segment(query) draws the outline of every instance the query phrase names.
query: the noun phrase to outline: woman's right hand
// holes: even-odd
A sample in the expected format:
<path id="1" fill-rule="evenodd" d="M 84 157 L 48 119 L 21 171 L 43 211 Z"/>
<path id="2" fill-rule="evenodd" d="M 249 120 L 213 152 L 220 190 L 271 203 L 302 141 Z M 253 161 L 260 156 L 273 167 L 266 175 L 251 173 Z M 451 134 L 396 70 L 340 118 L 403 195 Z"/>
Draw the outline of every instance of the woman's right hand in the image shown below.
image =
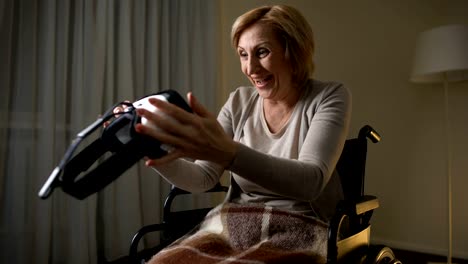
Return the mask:
<path id="1" fill-rule="evenodd" d="M 222 127 L 218 122 L 216 116 L 209 112 L 190 92 L 187 96 L 188 102 L 194 113 L 190 113 L 170 103 L 154 98 L 148 101 L 154 106 L 160 110 L 156 113 L 143 109 L 137 109 L 137 113 L 148 120 L 147 124 L 137 124 L 135 128 L 137 132 L 150 136 L 164 143 L 173 147 L 169 154 L 157 159 L 151 160 L 147 160 L 146 166 L 158 166 L 182 157 L 197 160 L 205 160 L 217 163 L 225 168 L 229 166 L 237 153 L 238 149 L 238 144 L 231 137 L 227 135 Z"/>
<path id="2" fill-rule="evenodd" d="M 113 109 L 114 116 L 115 118 L 119 117 L 119 114 L 122 113 L 127 112 L 129 106 L 124 104 L 118 106 Z M 104 122 L 103 126 L 106 127 L 111 123 L 111 121 L 108 121 Z M 126 103 L 130 103 L 131 102 L 127 100 L 123 101 Z"/>

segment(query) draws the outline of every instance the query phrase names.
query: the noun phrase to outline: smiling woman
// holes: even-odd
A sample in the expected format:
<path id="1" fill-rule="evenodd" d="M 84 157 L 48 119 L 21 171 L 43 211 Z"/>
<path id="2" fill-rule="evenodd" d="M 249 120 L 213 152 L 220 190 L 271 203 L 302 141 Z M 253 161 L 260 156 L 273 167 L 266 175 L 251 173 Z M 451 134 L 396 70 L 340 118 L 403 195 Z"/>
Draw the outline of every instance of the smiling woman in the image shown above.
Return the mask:
<path id="1" fill-rule="evenodd" d="M 313 65 L 314 42 L 312 29 L 302 15 L 290 6 L 276 6 L 268 11 L 268 7 L 255 9 L 239 17 L 234 24 L 231 32 L 232 44 L 237 50 L 240 58 L 242 71 L 250 80 L 264 100 L 264 118 L 271 132 L 276 133 L 284 127 L 289 119 L 301 92 L 301 88 L 313 72 L 314 64 Z"/>
<path id="2" fill-rule="evenodd" d="M 291 115 L 295 105 L 299 98 L 300 91 L 294 77 L 291 62 L 286 55 L 285 45 L 281 42 L 273 28 L 260 23 L 257 23 L 245 29 L 239 40 L 237 49 L 240 59 L 242 71 L 256 88 L 259 94 L 263 99 L 265 120 L 271 132 L 276 133 L 284 126 Z"/>
<path id="3" fill-rule="evenodd" d="M 160 115 L 143 110 L 138 113 L 150 122 L 157 123 L 162 130 L 156 131 L 149 125 L 137 125 L 137 131 L 153 137 L 176 148 L 170 154 L 160 159 L 148 160 L 146 164 L 152 167 L 171 184 L 191 192 L 200 192 L 210 189 L 217 183 L 226 169 L 231 175 L 231 186 L 224 203 L 210 213 L 198 231 L 153 257 L 152 263 L 172 263 L 171 260 L 195 251 L 204 256 L 212 250 L 205 247 L 203 241 L 223 241 L 227 243 L 219 246 L 238 252 L 260 249 L 259 256 L 274 250 L 281 252 L 281 259 L 290 257 L 293 263 L 298 263 L 294 257 L 300 255 L 300 261 L 308 262 L 319 259 L 324 260 L 326 248 L 323 244 L 327 224 L 342 195 L 341 184 L 335 168 L 347 135 L 351 111 L 351 94 L 341 83 L 312 80 L 314 46 L 312 30 L 300 12 L 294 8 L 282 5 L 275 5 L 256 8 L 240 16 L 232 26 L 232 43 L 239 56 L 242 70 L 253 86 L 239 88 L 232 92 L 216 118 L 189 92 L 187 99 L 194 113 L 188 113 L 160 100 L 153 100 L 152 104 L 165 114 L 180 122 L 169 122 Z M 240 238 L 231 224 L 239 219 L 249 219 L 265 218 L 260 228 L 265 235 Z M 300 222 L 302 226 L 313 229 L 314 239 L 297 242 L 297 235 L 288 236 L 277 244 L 278 230 L 268 228 L 280 225 L 279 229 L 292 230 Z M 246 232 L 257 233 L 257 229 L 248 230 L 258 226 L 258 222 L 247 220 L 241 224 L 247 228 Z M 217 233 L 210 229 L 214 221 L 222 226 L 223 233 Z M 282 220 L 282 215 L 288 215 L 298 221 L 295 225 Z M 284 246 L 293 244 L 300 247 Z M 268 245 L 264 249 L 259 245 Z"/>

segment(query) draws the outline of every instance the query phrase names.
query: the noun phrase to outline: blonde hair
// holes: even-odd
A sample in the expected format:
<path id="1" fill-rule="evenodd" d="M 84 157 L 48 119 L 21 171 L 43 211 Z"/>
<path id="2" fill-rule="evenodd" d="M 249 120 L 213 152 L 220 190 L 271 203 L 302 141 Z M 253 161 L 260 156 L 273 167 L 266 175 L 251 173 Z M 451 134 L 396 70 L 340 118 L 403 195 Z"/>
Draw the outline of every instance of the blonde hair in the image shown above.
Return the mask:
<path id="1" fill-rule="evenodd" d="M 315 45 L 313 36 L 313 32 L 309 24 L 302 14 L 296 9 L 292 7 L 284 5 L 274 5 L 272 6 L 263 6 L 249 11 L 238 17 L 233 24 L 231 31 L 231 42 L 234 48 L 237 49 L 239 39 L 244 30 L 256 23 L 261 23 L 272 27 L 279 38 L 284 41 L 285 53 L 286 57 L 290 60 L 294 76 L 300 85 L 303 83 L 313 74 L 314 68 L 313 58 Z"/>

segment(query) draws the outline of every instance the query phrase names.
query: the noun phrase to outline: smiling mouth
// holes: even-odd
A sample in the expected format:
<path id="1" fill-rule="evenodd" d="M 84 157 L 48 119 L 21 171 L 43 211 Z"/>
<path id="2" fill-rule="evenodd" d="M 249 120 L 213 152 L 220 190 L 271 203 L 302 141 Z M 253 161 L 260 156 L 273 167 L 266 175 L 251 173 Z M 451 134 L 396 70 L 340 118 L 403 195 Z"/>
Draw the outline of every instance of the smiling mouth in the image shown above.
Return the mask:
<path id="1" fill-rule="evenodd" d="M 254 84 L 255 83 L 257 87 L 262 87 L 266 85 L 272 78 L 272 76 L 269 76 L 263 79 L 258 80 L 254 80 Z"/>

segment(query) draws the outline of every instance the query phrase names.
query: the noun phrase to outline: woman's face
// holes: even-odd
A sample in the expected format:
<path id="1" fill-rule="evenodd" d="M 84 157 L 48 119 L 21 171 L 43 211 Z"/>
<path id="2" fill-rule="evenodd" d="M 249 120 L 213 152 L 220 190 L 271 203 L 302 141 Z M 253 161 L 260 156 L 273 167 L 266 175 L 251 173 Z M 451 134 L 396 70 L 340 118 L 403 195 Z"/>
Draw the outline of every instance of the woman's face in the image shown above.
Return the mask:
<path id="1" fill-rule="evenodd" d="M 240 36 L 237 49 L 238 54 L 240 58 L 241 67 L 242 71 L 249 79 L 263 98 L 273 100 L 281 100 L 286 98 L 293 88 L 292 72 L 289 60 L 285 56 L 285 48 L 274 32 L 272 28 L 260 23 L 256 23 L 243 31 Z"/>

